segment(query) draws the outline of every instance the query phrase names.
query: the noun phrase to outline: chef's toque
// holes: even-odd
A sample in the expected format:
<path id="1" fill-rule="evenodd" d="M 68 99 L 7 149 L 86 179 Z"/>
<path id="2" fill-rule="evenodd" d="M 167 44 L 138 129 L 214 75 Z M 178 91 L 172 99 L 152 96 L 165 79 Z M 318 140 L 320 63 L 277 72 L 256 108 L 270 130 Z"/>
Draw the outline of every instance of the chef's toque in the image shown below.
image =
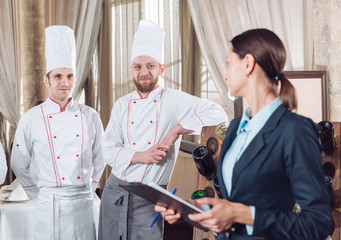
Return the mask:
<path id="1" fill-rule="evenodd" d="M 53 70 L 57 68 L 70 68 L 76 71 L 76 50 L 74 32 L 71 28 L 66 26 L 57 25 L 53 26 L 45 28 L 45 46 L 46 68 L 46 74 Z"/>
<path id="2" fill-rule="evenodd" d="M 158 27 L 158 26 L 155 22 L 148 20 L 140 20 L 139 26 L 137 31 L 134 36 L 132 47 L 131 60 L 131 64 L 136 57 L 141 56 L 148 56 L 152 57 L 156 60 L 161 64 L 165 63 L 164 62 L 164 55 L 163 57 L 164 49 L 164 32 L 163 28 Z"/>

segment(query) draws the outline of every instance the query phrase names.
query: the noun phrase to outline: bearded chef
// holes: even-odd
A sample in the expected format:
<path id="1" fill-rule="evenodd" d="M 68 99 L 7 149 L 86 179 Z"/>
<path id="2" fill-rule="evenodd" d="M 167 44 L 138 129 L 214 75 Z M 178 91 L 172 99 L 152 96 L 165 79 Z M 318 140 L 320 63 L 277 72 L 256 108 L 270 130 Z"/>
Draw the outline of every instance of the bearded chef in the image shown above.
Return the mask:
<path id="1" fill-rule="evenodd" d="M 96 239 L 95 223 L 93 213 L 93 195 L 105 165 L 102 156 L 101 140 L 103 129 L 99 114 L 93 109 L 77 102 L 72 99 L 72 94 L 76 80 L 76 52 L 74 34 L 73 30 L 66 26 L 52 26 L 45 29 L 46 76 L 44 78 L 44 83 L 48 89 L 49 96 L 45 102 L 27 111 L 20 119 L 16 133 L 13 147 L 11 160 L 14 173 L 31 199 L 38 197 L 35 219 L 35 240 L 58 239 Z"/>
<path id="2" fill-rule="evenodd" d="M 116 101 L 112 110 L 111 117 L 103 137 L 103 155 L 105 162 L 113 168 L 102 195 L 99 231 L 99 239 L 109 240 L 114 239 L 141 239 L 158 240 L 163 239 L 163 219 L 159 218 L 156 224 L 150 230 L 150 225 L 155 216 L 154 205 L 143 199 L 122 189 L 118 184 L 126 184 L 126 182 L 136 182 L 147 183 L 154 182 L 166 188 L 179 150 L 182 133 L 200 134 L 203 126 L 215 125 L 228 120 L 224 110 L 218 105 L 206 99 L 201 99 L 180 91 L 161 87 L 158 83 L 158 79 L 163 73 L 165 69 L 163 58 L 163 50 L 164 30 L 151 21 L 141 20 L 133 41 L 130 70 L 134 80 L 136 90 Z"/>
<path id="3" fill-rule="evenodd" d="M 7 165 L 6 156 L 4 152 L 3 147 L 0 141 L 0 184 L 4 183 L 7 172 Z"/>

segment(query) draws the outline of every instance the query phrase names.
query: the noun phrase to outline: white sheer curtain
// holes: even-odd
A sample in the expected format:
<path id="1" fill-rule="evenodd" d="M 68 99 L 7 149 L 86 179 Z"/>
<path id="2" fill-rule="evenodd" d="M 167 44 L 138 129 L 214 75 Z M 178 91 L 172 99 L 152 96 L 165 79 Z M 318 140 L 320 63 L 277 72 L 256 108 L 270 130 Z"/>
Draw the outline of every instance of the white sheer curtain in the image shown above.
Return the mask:
<path id="1" fill-rule="evenodd" d="M 0 75 L 0 112 L 10 124 L 13 131 L 11 131 L 8 142 L 11 143 L 11 139 L 13 136 L 15 129 L 20 117 L 20 79 L 19 75 L 20 71 L 19 66 L 20 61 L 18 58 L 19 41 L 18 32 L 18 8 L 17 1 L 9 0 L 2 0 L 0 3 Z"/>
<path id="2" fill-rule="evenodd" d="M 228 98 L 228 88 L 223 79 L 226 69 L 225 58 L 229 42 L 234 36 L 248 29 L 255 28 L 267 28 L 275 32 L 283 41 L 287 51 L 287 57 L 286 70 L 312 70 L 313 56 L 312 8 L 313 0 L 291 0 L 283 1 L 259 0 L 187 0 L 191 11 L 193 22 L 204 59 L 218 91 L 227 106 L 229 119 L 233 119 L 233 101 Z"/>
<path id="3" fill-rule="evenodd" d="M 46 12 L 46 27 L 52 25 L 66 25 L 74 29 L 76 41 L 76 50 L 77 54 L 76 67 L 77 84 L 76 84 L 73 96 L 76 100 L 79 98 L 83 89 L 91 67 L 91 63 L 97 42 L 102 12 L 102 0 L 57 0 L 59 1 L 50 0 L 45 2 Z"/>
<path id="4" fill-rule="evenodd" d="M 20 71 L 20 60 L 18 59 L 19 41 L 18 10 L 18 2 L 11 0 L 2 0 L 0 3 L 0 75 L 0 137 L 1 141 L 7 156 L 9 156 L 10 144 L 12 143 L 16 127 L 20 117 Z M 9 159 L 7 159 L 8 170 L 9 169 L 5 184 L 7 184 L 11 181 L 12 175 L 10 169 Z M 7 136 L 7 125 L 5 119 L 10 123 L 10 130 Z"/>

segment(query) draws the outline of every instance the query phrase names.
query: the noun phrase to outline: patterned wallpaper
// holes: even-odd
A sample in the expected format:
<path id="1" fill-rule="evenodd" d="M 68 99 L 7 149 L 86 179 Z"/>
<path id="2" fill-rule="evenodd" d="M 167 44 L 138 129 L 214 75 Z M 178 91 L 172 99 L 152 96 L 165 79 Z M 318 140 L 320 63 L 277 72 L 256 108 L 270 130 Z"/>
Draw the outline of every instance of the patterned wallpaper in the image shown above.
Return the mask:
<path id="1" fill-rule="evenodd" d="M 341 0 L 314 0 L 313 6 L 314 12 L 314 70 L 326 70 L 329 81 L 329 91 L 330 117 L 331 121 L 341 121 Z"/>

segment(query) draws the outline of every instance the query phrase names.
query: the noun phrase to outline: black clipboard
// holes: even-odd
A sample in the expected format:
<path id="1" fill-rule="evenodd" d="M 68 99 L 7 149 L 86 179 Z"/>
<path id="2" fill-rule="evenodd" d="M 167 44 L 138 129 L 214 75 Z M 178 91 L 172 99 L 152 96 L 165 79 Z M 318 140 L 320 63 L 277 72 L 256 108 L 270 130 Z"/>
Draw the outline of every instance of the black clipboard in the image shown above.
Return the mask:
<path id="1" fill-rule="evenodd" d="M 186 222 L 196 227 L 205 231 L 208 231 L 208 229 L 204 227 L 197 222 L 193 222 L 188 218 L 188 214 L 197 213 L 203 213 L 204 211 L 188 202 L 180 198 L 173 194 L 156 184 L 152 182 L 147 185 L 145 184 L 135 182 L 131 183 L 126 183 L 124 184 L 119 184 L 119 186 L 126 190 L 135 194 L 151 202 L 151 203 L 160 205 L 168 208 L 173 209 L 177 212 L 181 213 L 182 219 Z"/>

